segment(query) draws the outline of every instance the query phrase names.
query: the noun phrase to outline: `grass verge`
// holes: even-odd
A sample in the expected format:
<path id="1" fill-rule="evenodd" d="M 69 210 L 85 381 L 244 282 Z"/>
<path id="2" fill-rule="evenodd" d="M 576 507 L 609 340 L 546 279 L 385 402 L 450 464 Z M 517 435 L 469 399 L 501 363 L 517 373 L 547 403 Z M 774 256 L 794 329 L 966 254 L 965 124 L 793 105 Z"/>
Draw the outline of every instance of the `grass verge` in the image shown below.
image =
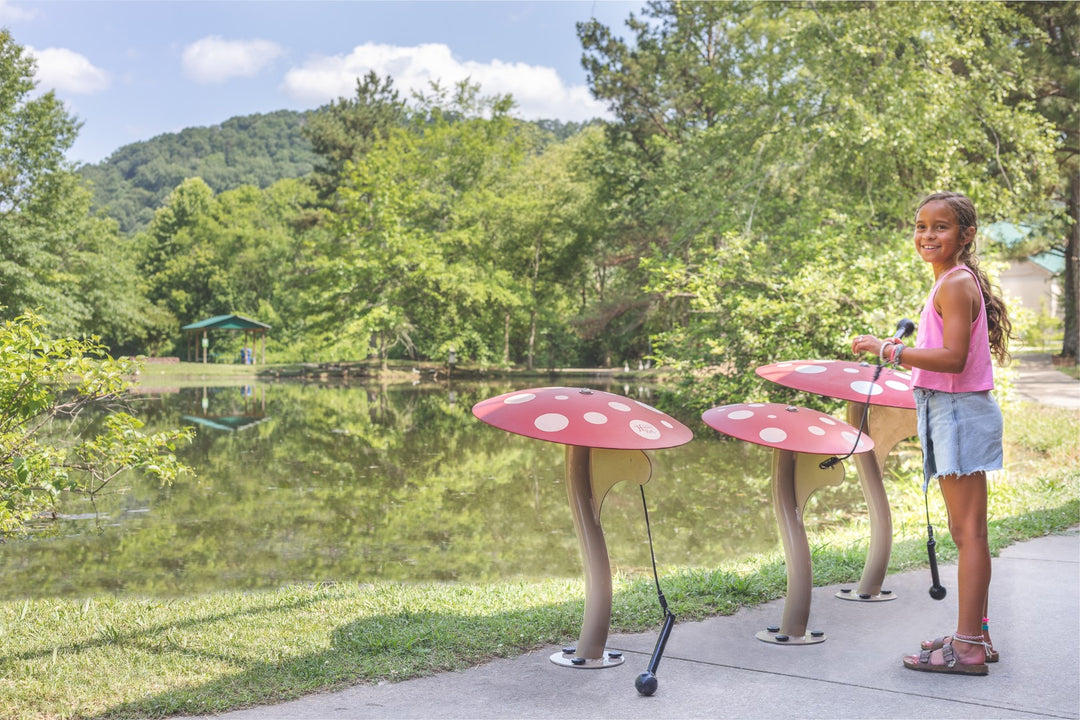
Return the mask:
<path id="1" fill-rule="evenodd" d="M 581 579 L 472 585 L 338 584 L 295 585 L 264 593 L 229 592 L 175 600 L 99 597 L 0 602 L 0 718 L 117 718 L 204 714 L 299 697 L 306 693 L 365 682 L 394 681 L 472 666 L 495 658 L 515 656 L 547 645 L 572 643 L 581 627 L 583 586 Z M 990 537 L 993 553 L 1017 541 L 1063 530 L 1080 522 L 1080 420 L 1076 412 L 1029 406 L 1007 406 L 1007 469 L 992 479 Z M 665 568 L 660 579 L 672 611 L 683 620 L 700 619 L 781 597 L 787 587 L 783 557 L 771 555 L 713 568 Z M 888 485 L 895 529 L 890 573 L 925 565 L 923 502 L 915 461 L 902 461 Z M 864 517 L 810 536 L 816 585 L 858 581 L 870 536 Z M 660 620 L 652 577 L 615 577 L 612 632 L 631 632 L 657 628 Z M 955 549 L 946 532 L 939 532 L 938 551 L 942 562 L 955 561 Z M 945 525 L 941 505 L 930 510 Z"/>

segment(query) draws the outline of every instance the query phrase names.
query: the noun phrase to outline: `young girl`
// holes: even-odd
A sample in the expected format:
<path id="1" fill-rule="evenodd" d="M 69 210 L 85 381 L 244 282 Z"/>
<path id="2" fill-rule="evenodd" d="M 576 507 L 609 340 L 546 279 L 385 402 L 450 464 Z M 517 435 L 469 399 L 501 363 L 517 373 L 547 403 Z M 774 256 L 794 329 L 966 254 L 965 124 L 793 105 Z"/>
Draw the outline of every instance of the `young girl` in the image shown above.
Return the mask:
<path id="1" fill-rule="evenodd" d="M 958 619 L 954 634 L 922 643 L 921 653 L 904 657 L 904 666 L 916 671 L 987 675 L 987 662 L 997 662 L 985 620 L 992 567 L 987 536 L 987 471 L 1002 469 L 1002 414 L 990 392 L 993 388 L 992 354 L 1002 364 L 1008 361 L 1007 343 L 1012 331 L 1002 299 L 994 294 L 973 253 L 978 220 L 971 200 L 958 193 L 943 192 L 926 196 L 916 211 L 914 239 L 916 253 L 934 269 L 935 281 L 921 315 L 915 347 L 907 348 L 897 341 L 859 335 L 851 347 L 856 354 L 871 353 L 911 369 L 918 420 L 918 432 L 924 456 L 924 493 L 931 478 L 937 478 L 946 504 L 949 530 L 958 550 Z"/>

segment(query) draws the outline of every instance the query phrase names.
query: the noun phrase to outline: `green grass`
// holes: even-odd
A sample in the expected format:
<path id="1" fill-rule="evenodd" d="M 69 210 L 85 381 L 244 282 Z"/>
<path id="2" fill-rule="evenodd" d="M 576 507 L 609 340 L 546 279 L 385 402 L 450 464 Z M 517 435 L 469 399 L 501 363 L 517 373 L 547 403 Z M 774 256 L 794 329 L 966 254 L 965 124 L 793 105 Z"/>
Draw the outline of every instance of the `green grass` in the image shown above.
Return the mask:
<path id="1" fill-rule="evenodd" d="M 0 718 L 143 717 L 209 713 L 297 697 L 310 692 L 384 680 L 394 681 L 472 666 L 494 658 L 515 656 L 546 645 L 573 643 L 581 626 L 584 582 L 578 579 L 469 585 L 453 584 L 339 584 L 295 585 L 260 593 L 228 592 L 174 600 L 101 597 L 0 602 Z M 1030 406 L 1007 406 L 1007 470 L 992 479 L 990 539 L 994 553 L 1017 541 L 1067 529 L 1080 522 L 1080 419 L 1075 412 Z M 703 568 L 663 568 L 660 580 L 672 611 L 682 620 L 700 619 L 781 597 L 787 585 L 783 558 L 768 554 L 743 563 Z M 890 573 L 925 565 L 925 518 L 916 462 L 910 457 L 897 462 L 888 486 L 895 530 Z M 858 581 L 870 532 L 863 517 L 810 536 L 816 585 Z M 612 632 L 631 632 L 658 628 L 661 619 L 651 576 L 618 576 L 614 582 Z M 955 548 L 942 527 L 938 547 L 941 562 L 955 560 Z M 944 526 L 944 511 L 935 492 L 930 513 Z"/>

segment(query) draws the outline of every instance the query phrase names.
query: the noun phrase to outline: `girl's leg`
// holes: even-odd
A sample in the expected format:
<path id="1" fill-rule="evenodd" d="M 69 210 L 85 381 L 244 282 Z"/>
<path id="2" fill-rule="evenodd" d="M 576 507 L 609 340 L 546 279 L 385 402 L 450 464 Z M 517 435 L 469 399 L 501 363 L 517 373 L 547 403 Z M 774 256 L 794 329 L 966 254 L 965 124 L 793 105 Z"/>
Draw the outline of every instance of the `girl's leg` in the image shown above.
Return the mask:
<path id="1" fill-rule="evenodd" d="M 948 476 L 940 478 L 940 485 L 948 512 L 950 534 L 958 550 L 958 616 L 956 634 L 972 637 L 983 637 L 982 618 L 986 616 L 991 570 L 991 561 L 988 543 L 987 514 L 987 487 L 985 473 L 980 472 L 963 476 Z M 984 661 L 984 647 L 953 641 L 953 648 L 961 663 L 980 663 Z"/>

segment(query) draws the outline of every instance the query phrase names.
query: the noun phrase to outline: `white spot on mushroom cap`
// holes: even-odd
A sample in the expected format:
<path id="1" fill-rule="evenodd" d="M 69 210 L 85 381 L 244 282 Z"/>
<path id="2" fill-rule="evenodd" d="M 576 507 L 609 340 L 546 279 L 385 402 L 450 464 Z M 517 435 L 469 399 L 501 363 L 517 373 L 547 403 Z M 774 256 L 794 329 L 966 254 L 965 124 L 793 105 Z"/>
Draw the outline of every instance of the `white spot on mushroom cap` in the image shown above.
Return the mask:
<path id="1" fill-rule="evenodd" d="M 854 391 L 862 395 L 876 396 L 884 392 L 884 390 L 880 385 L 866 381 L 859 380 L 851 383 L 850 388 Z"/>
<path id="2" fill-rule="evenodd" d="M 662 433 L 654 426 L 646 421 L 638 419 L 639 420 L 632 420 L 629 424 L 630 429 L 636 434 L 644 438 L 652 440 L 658 439 Z"/>
<path id="3" fill-rule="evenodd" d="M 635 400 L 634 402 L 638 405 L 646 409 L 659 414 L 663 414 L 663 412 L 647 404 L 640 401 Z"/>
<path id="4" fill-rule="evenodd" d="M 744 410 L 738 410 L 730 412 L 727 416 L 728 418 L 734 420 L 741 420 L 750 418 L 754 416 L 754 414 L 752 411 Z"/>
<path id="5" fill-rule="evenodd" d="M 796 372 L 804 374 L 814 374 L 823 373 L 827 371 L 826 367 L 819 365 L 803 365 L 797 367 L 795 371 Z"/>
<path id="6" fill-rule="evenodd" d="M 855 443 L 858 437 L 858 446 L 856 447 L 861 447 L 863 443 L 863 439 L 861 435 L 857 433 L 853 433 L 849 431 L 841 431 L 841 437 L 846 441 L 850 443 Z"/>
<path id="7" fill-rule="evenodd" d="M 535 427 L 539 430 L 547 432 L 555 432 L 563 430 L 568 426 L 570 421 L 566 416 L 558 413 L 546 413 L 536 418 L 534 422 Z"/>
<path id="8" fill-rule="evenodd" d="M 631 410 L 630 406 L 620 402 L 616 401 L 609 401 L 608 406 L 618 411 L 623 412 L 630 412 Z"/>
<path id="9" fill-rule="evenodd" d="M 608 419 L 604 414 L 597 412 L 586 412 L 583 416 L 584 419 L 591 424 L 600 425 L 607 423 Z"/>
<path id="10" fill-rule="evenodd" d="M 824 436 L 828 432 L 824 429 L 817 426 L 809 426 L 808 431 L 812 434 L 819 436 Z"/>
<path id="11" fill-rule="evenodd" d="M 508 397 L 503 400 L 504 404 L 519 404 L 528 402 L 536 398 L 536 395 L 532 393 L 520 393 L 522 394 L 513 395 Z"/>
<path id="12" fill-rule="evenodd" d="M 907 391 L 911 389 L 909 384 L 900 381 L 894 380 L 888 380 L 884 383 L 891 389 L 903 392 Z"/>
<path id="13" fill-rule="evenodd" d="M 763 441 L 775 443 L 783 442 L 789 435 L 782 429 L 774 427 L 767 427 L 759 431 L 759 436 Z"/>

